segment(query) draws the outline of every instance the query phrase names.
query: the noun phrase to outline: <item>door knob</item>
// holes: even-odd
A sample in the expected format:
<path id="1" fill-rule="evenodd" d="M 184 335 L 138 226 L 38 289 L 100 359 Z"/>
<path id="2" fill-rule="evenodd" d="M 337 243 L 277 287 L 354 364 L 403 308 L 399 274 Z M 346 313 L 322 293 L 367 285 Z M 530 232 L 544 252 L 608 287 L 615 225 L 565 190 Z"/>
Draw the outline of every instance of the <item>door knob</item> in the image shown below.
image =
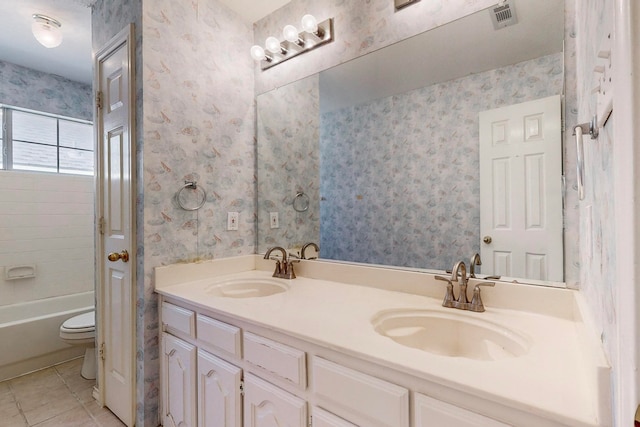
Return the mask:
<path id="1" fill-rule="evenodd" d="M 488 244 L 492 243 L 492 237 L 490 236 L 486 236 L 483 238 L 483 242 L 486 244 Z"/>
<path id="2" fill-rule="evenodd" d="M 115 261 L 121 260 L 125 263 L 129 261 L 129 256 L 128 251 L 124 250 L 119 253 L 113 252 L 108 254 L 108 260 L 112 262 L 117 262 Z"/>

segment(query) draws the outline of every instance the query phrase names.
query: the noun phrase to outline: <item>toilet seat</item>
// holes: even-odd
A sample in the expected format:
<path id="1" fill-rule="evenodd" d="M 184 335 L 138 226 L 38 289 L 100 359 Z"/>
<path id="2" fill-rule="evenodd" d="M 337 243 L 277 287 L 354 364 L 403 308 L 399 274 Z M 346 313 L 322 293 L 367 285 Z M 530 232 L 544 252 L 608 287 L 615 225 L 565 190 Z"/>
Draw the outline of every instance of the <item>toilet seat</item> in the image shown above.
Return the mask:
<path id="1" fill-rule="evenodd" d="M 91 311 L 68 319 L 60 326 L 60 338 L 68 340 L 86 340 L 95 338 L 95 312 Z"/>

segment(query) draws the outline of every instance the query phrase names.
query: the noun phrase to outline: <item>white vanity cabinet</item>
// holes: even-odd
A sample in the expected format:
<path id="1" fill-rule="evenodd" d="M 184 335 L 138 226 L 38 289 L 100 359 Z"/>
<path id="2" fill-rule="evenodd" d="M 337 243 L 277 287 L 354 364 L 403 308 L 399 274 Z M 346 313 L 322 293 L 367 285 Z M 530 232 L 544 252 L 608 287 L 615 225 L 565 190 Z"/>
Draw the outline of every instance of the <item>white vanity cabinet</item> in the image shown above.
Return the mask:
<path id="1" fill-rule="evenodd" d="M 245 389 L 244 400 L 244 427 L 270 427 L 275 426 L 298 427 L 307 427 L 307 406 L 306 401 L 295 396 L 267 382 L 252 374 L 246 374 L 244 384 Z"/>
<path id="2" fill-rule="evenodd" d="M 494 420 L 441 401 L 419 393 L 414 393 L 414 427 L 475 427 L 479 426 L 488 427 L 509 427 L 509 425 Z"/>
<path id="3" fill-rule="evenodd" d="M 195 403 L 196 389 L 196 347 L 167 333 L 163 333 L 162 373 L 163 387 L 163 424 L 168 427 L 196 427 L 196 407 Z"/>
<path id="4" fill-rule="evenodd" d="M 507 425 L 432 398 L 403 383 L 416 385 L 413 379 L 344 354 L 245 322 L 231 317 L 214 315 L 206 310 L 162 299 L 161 308 L 163 358 L 161 364 L 162 422 L 169 427 L 469 427 L 475 426 L 503 427 Z"/>
<path id="5" fill-rule="evenodd" d="M 241 390 L 242 370 L 205 351 L 198 349 L 197 369 L 198 373 L 197 403 L 198 421 L 198 427 L 242 427 L 241 398 Z"/>
<path id="6" fill-rule="evenodd" d="M 313 407 L 312 411 L 313 421 L 313 427 L 359 427 L 329 412 L 317 407 Z"/>
<path id="7" fill-rule="evenodd" d="M 274 377 L 296 386 L 303 392 L 306 387 L 306 362 L 305 353 L 296 349 L 248 332 L 245 333 L 244 342 L 246 356 L 242 358 L 241 329 L 237 327 L 167 301 L 163 301 L 161 305 L 162 337 L 163 356 L 161 362 L 162 423 L 169 427 L 268 427 L 276 425 L 287 427 L 307 427 L 309 418 L 306 400 L 288 392 L 247 371 L 247 367 L 267 377 Z"/>

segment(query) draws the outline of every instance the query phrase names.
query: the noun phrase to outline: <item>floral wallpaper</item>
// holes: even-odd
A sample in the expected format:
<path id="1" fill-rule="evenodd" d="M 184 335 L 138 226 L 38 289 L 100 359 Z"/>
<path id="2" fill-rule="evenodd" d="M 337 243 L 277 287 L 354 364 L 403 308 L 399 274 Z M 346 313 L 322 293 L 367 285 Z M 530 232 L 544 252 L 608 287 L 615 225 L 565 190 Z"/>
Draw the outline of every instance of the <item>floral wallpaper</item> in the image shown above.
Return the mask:
<path id="1" fill-rule="evenodd" d="M 319 147 L 320 112 L 319 103 L 319 76 L 314 75 L 257 97 L 257 138 L 258 208 L 258 253 L 264 253 L 270 247 L 284 244 L 287 249 L 301 248 L 308 241 L 319 243 L 320 228 L 319 181 L 320 156 Z M 271 212 L 277 212 L 279 217 L 279 228 L 271 228 L 270 217 Z"/>
<path id="2" fill-rule="evenodd" d="M 46 73 L 6 62 L 0 60 L 0 103 L 9 106 L 19 107 L 69 117 L 93 121 L 93 98 L 91 85 L 74 81 L 55 75 Z"/>
<path id="3" fill-rule="evenodd" d="M 480 250 L 479 126 L 478 112 L 560 94 L 563 82 L 563 57 L 559 53 L 389 97 L 323 114 L 321 122 L 320 145 L 321 218 L 320 245 L 323 258 L 380 264 L 442 269 L 451 268 L 458 259 L 467 259 Z"/>
<path id="4" fill-rule="evenodd" d="M 580 260 L 582 267 L 580 273 L 581 290 L 589 304 L 610 362 L 614 367 L 613 379 L 615 391 L 616 362 L 618 345 L 616 331 L 616 250 L 614 207 L 613 121 L 609 120 L 601 130 L 597 140 L 591 140 L 588 136 L 584 137 L 585 165 L 585 199 L 578 202 L 580 214 Z M 614 15 L 614 1 L 589 0 L 577 3 L 577 22 L 575 31 L 577 40 L 577 70 L 578 106 L 577 120 L 572 125 L 589 121 L 595 113 L 595 95 L 591 96 L 591 91 L 595 84 L 595 75 L 592 71 L 596 65 L 598 49 L 602 40 L 613 29 Z M 612 399 L 614 408 L 616 399 L 615 394 Z"/>

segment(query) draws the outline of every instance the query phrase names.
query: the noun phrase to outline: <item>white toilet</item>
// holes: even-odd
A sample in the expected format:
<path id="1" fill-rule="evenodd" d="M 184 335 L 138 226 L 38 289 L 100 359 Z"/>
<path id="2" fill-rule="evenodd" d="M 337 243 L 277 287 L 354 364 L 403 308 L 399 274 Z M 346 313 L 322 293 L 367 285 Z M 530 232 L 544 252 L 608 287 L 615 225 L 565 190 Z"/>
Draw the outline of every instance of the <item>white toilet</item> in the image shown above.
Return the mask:
<path id="1" fill-rule="evenodd" d="M 79 345 L 86 347 L 81 373 L 82 377 L 86 379 L 96 379 L 96 373 L 95 335 L 95 311 L 91 311 L 83 314 L 78 315 L 66 320 L 60 327 L 60 338 L 67 343 L 71 345 Z"/>

